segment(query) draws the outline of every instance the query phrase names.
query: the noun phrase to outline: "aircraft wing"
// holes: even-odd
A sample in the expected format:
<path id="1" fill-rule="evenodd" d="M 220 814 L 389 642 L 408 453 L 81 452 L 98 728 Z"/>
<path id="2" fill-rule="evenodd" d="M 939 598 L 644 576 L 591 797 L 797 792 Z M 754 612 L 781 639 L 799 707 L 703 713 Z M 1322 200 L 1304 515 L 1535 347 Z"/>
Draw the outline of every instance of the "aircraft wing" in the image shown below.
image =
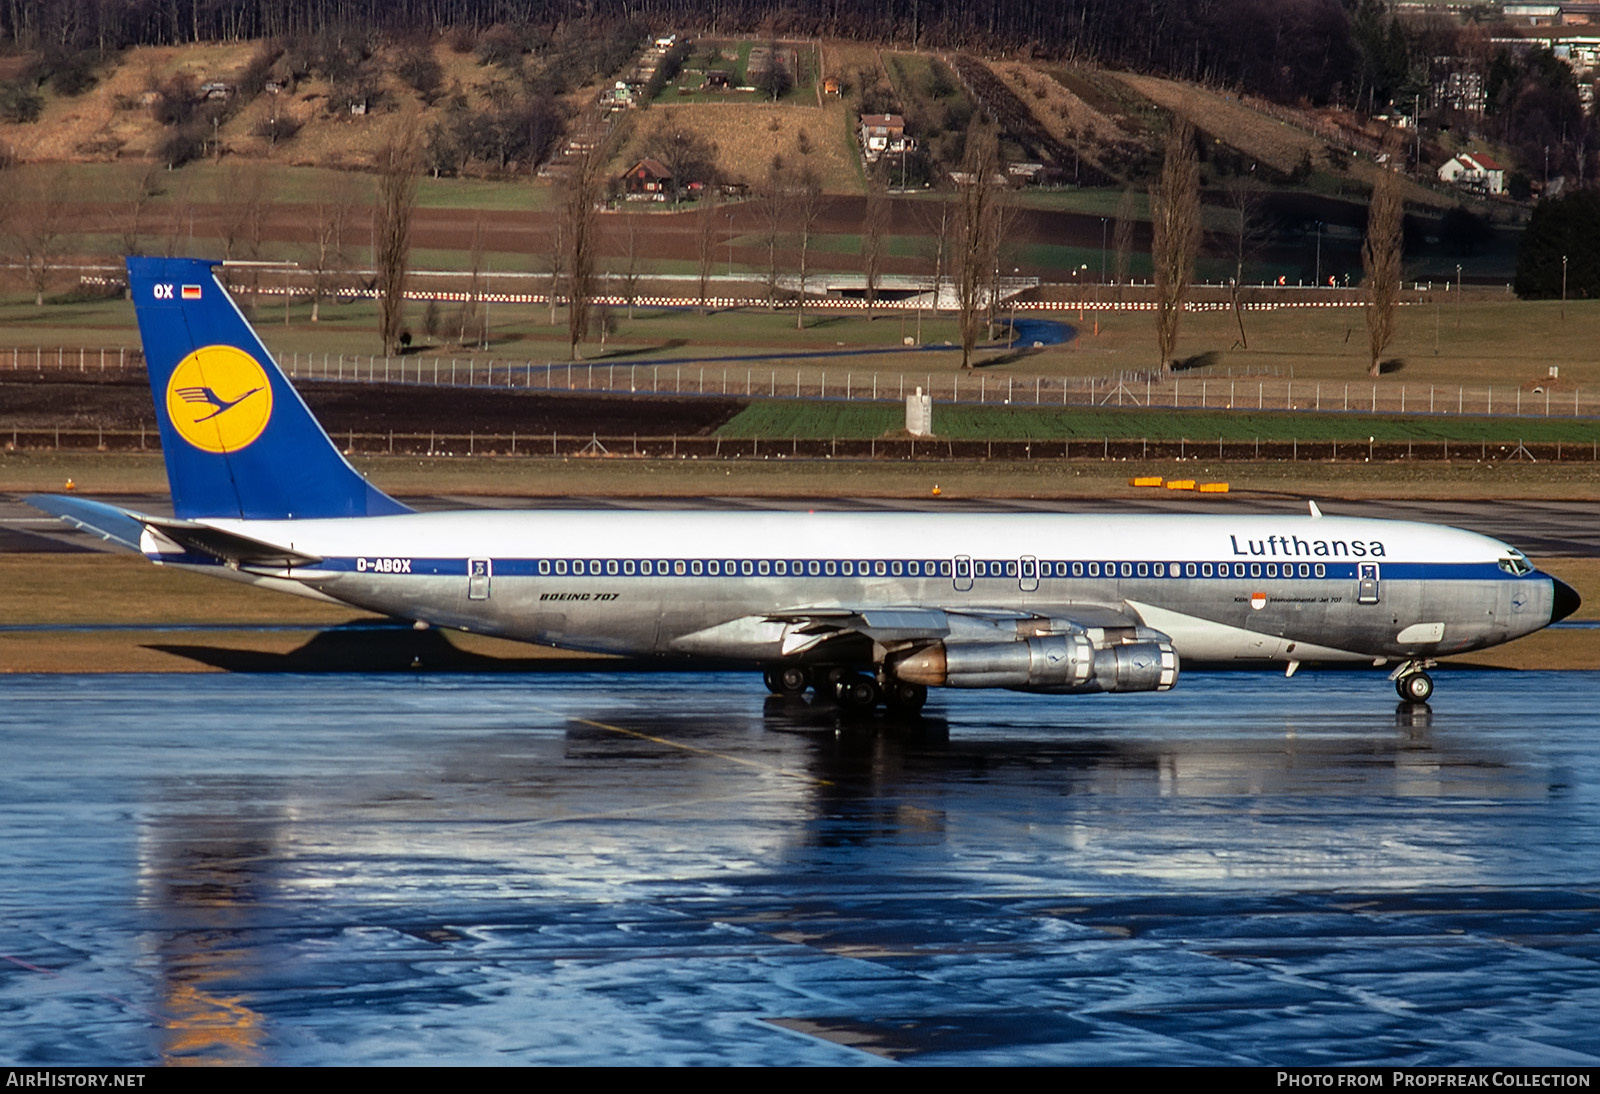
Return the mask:
<path id="1" fill-rule="evenodd" d="M 856 606 L 798 607 L 770 613 L 761 618 L 764 623 L 784 625 L 783 654 L 797 653 L 846 636 L 861 636 L 883 646 L 920 646 L 952 638 L 965 641 L 1015 640 L 1023 636 L 1094 630 L 1116 631 L 1143 628 L 1141 621 L 1124 607 L 1076 602 L 1033 612 L 994 607 L 964 607 L 958 610 L 909 606 Z"/>
<path id="2" fill-rule="evenodd" d="M 308 566 L 322 561 L 320 557 L 288 549 L 276 544 L 191 521 L 149 515 L 86 499 L 59 495 L 32 495 L 25 499 L 29 504 L 74 526 L 136 551 L 144 551 L 143 542 L 146 530 L 184 550 L 214 558 L 236 567 L 266 567 L 277 569 Z"/>

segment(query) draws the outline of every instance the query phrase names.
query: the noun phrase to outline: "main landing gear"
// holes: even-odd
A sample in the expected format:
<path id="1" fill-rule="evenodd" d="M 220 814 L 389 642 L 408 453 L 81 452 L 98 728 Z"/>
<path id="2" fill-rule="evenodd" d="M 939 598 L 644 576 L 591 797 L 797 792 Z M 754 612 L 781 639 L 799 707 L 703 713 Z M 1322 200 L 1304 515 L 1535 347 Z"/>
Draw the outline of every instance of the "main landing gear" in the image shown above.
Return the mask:
<path id="1" fill-rule="evenodd" d="M 1408 703 L 1421 704 L 1427 703 L 1433 694 L 1435 685 L 1432 679 L 1425 670 L 1436 666 L 1438 662 L 1431 660 L 1412 660 L 1403 663 L 1395 669 L 1390 678 L 1394 682 L 1400 699 Z"/>
<path id="2" fill-rule="evenodd" d="M 770 692 L 778 696 L 797 697 L 813 687 L 818 698 L 835 701 L 843 711 L 860 714 L 871 713 L 880 703 L 891 713 L 914 714 L 922 709 L 927 699 L 927 687 L 890 678 L 881 679 L 840 666 L 776 665 L 764 669 L 763 678 Z"/>

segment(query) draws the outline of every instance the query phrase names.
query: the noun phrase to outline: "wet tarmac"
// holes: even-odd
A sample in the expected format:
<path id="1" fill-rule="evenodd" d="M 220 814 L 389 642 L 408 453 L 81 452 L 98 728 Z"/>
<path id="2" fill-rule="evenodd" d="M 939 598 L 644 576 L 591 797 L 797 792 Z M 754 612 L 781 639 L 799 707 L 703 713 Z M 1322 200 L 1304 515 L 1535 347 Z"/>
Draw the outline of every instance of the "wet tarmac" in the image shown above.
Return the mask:
<path id="1" fill-rule="evenodd" d="M 1340 1064 L 1596 1064 L 1600 976 L 1600 751 L 1595 742 L 1595 674 L 1442 671 L 1432 710 L 1400 710 L 1381 673 L 1193 675 L 1171 694 L 1080 698 L 939 692 L 921 724 L 841 723 L 830 708 L 771 700 L 749 675 L 329 676 L 0 676 L 0 1062 L 25 1065 L 113 1063 Z"/>

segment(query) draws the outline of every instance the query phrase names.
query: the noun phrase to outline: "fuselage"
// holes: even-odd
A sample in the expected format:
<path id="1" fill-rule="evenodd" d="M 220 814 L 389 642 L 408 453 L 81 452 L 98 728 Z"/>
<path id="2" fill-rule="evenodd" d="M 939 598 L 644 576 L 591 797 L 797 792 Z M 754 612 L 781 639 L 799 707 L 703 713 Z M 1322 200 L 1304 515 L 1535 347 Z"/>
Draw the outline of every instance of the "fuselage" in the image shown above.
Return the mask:
<path id="1" fill-rule="evenodd" d="M 1339 517 L 596 511 L 503 512 L 487 510 L 319 520 L 267 521 L 210 520 L 205 523 L 321 558 L 315 565 L 282 570 L 244 569 L 235 576 L 291 591 L 318 593 L 356 607 L 437 625 L 582 650 L 634 654 L 695 655 L 768 663 L 797 648 L 786 612 L 910 607 L 1076 620 L 1115 610 L 1169 636 L 1186 663 L 1427 658 L 1491 646 L 1540 629 L 1558 613 L 1556 584 L 1503 542 L 1443 526 Z M 201 565 L 202 559 L 147 550 L 158 562 Z"/>

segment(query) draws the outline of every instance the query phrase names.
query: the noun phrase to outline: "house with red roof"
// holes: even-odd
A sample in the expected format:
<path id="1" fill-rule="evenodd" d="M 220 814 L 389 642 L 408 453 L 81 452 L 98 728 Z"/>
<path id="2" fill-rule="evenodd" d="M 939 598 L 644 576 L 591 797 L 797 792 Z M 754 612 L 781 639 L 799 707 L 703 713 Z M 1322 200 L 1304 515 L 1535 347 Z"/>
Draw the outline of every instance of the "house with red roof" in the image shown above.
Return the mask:
<path id="1" fill-rule="evenodd" d="M 1483 153 L 1460 153 L 1444 164 L 1437 173 L 1439 179 L 1450 184 L 1488 194 L 1502 194 L 1505 190 L 1505 168 L 1496 161 Z"/>

